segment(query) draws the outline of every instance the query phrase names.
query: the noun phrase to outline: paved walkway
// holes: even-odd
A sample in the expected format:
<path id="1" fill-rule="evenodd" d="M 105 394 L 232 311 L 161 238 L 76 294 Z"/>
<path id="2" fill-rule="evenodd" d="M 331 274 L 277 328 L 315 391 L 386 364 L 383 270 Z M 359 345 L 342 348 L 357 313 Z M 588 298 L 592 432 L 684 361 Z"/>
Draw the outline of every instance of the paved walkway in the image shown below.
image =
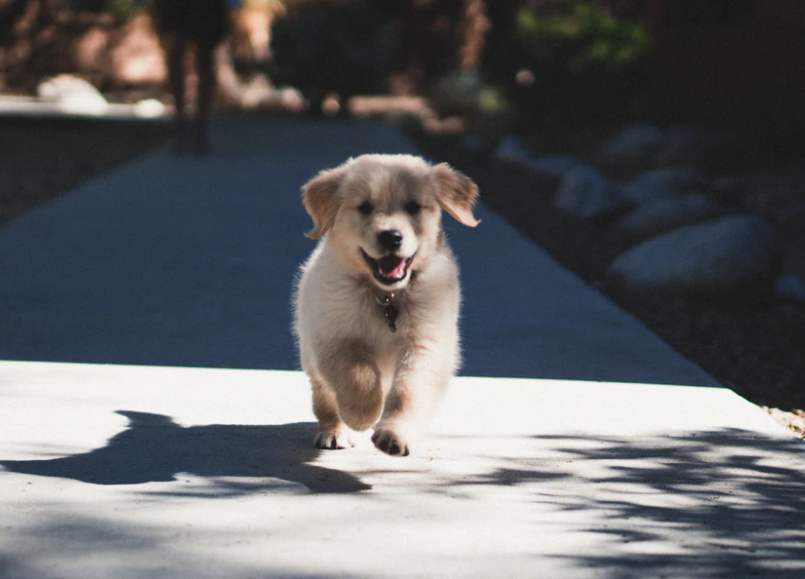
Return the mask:
<path id="1" fill-rule="evenodd" d="M 416 152 L 392 127 L 371 123 L 234 117 L 215 122 L 215 154 L 205 160 L 178 158 L 160 150 L 94 181 L 0 231 L 0 360 L 0 546 L 0 578 L 493 577 L 597 578 L 698 577 L 793 577 L 805 572 L 805 459 L 800 442 L 575 278 L 495 215 L 481 207 L 482 226 L 470 231 L 444 218 L 463 270 L 465 365 L 434 423 L 433 436 L 409 459 L 393 459 L 376 452 L 365 437 L 354 451 L 320 452 L 309 447 L 315 429 L 306 380 L 297 368 L 289 328 L 291 284 L 297 267 L 314 245 L 301 234 L 310 226 L 299 199 L 299 186 L 319 170 L 364 152 Z"/>

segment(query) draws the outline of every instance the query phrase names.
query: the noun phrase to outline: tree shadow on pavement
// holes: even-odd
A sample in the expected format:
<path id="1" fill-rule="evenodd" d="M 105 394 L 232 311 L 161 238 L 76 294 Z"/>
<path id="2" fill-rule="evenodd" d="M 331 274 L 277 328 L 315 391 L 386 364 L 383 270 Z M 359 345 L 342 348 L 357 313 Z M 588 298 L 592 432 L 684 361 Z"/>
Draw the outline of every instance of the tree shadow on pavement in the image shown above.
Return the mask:
<path id="1" fill-rule="evenodd" d="M 372 488 L 351 474 L 310 464 L 319 453 L 311 444 L 316 431 L 315 423 L 301 423 L 263 426 L 217 425 L 183 427 L 167 416 L 141 412 L 117 411 L 130 420 L 128 428 L 111 438 L 104 447 L 86 453 L 45 460 L 0 461 L 0 465 L 10 472 L 70 479 L 101 485 L 132 485 L 176 480 L 179 472 L 213 479 L 213 485 L 199 490 L 172 490 L 167 493 L 188 496 L 197 494 L 209 497 L 227 497 L 259 491 L 279 490 L 299 483 L 314 493 L 347 493 L 363 491 Z"/>
<path id="2" fill-rule="evenodd" d="M 527 485 L 535 502 L 556 510 L 555 521 L 572 520 L 583 512 L 581 527 L 572 530 L 599 537 L 598 547 L 572 555 L 556 554 L 580 567 L 594 570 L 601 579 L 644 579 L 648 577 L 671 577 L 732 579 L 750 577 L 781 579 L 805 575 L 805 448 L 797 439 L 772 439 L 747 431 L 728 429 L 672 436 L 632 437 L 542 436 L 530 438 L 542 454 L 547 451 L 560 457 L 556 486 L 547 486 L 527 473 L 518 480 L 513 469 L 504 466 L 472 482 Z M 568 475 L 558 479 L 560 471 Z"/>

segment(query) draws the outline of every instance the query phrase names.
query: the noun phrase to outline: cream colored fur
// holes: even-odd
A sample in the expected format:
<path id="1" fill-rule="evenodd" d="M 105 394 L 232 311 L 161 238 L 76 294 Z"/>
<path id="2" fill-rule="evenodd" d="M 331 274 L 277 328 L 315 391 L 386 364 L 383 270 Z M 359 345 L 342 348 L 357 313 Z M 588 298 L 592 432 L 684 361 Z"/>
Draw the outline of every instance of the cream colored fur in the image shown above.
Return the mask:
<path id="1" fill-rule="evenodd" d="M 443 164 L 432 166 L 420 158 L 407 155 L 364 155 L 321 173 L 303 187 L 303 201 L 315 224 L 308 236 L 321 241 L 301 269 L 295 299 L 295 326 L 302 367 L 309 376 L 313 391 L 313 407 L 320 426 L 314 444 L 321 448 L 344 448 L 352 445 L 349 433 L 375 427 L 372 439 L 377 447 L 391 455 L 407 455 L 459 364 L 458 318 L 460 297 L 457 264 L 445 241 L 441 225 L 442 208 L 465 225 L 473 227 L 478 223 L 470 211 L 479 191 L 472 181 Z M 393 291 L 397 315 L 395 332 L 383 318 L 384 307 L 377 300 Z M 390 278 L 379 264 L 387 256 L 394 263 L 410 263 L 402 276 L 398 265 Z M 381 232 L 395 232 L 399 244 L 391 248 L 382 242 Z"/>

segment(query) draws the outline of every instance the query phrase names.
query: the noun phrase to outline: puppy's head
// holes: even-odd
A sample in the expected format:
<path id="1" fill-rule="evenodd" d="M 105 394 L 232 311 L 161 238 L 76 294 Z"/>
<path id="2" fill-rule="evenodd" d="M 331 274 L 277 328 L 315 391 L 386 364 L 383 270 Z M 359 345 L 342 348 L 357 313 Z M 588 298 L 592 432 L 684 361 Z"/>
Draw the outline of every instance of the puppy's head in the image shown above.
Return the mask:
<path id="1" fill-rule="evenodd" d="M 479 223 L 472 214 L 472 207 L 478 194 L 477 186 L 468 178 L 444 164 L 432 166 L 420 158 L 408 155 L 364 155 L 333 169 L 323 171 L 303 187 L 303 202 L 314 222 L 314 229 L 306 235 L 312 238 L 320 238 L 326 233 L 336 259 L 353 274 L 369 276 L 377 286 L 390 291 L 399 290 L 407 285 L 414 271 L 426 267 L 430 258 L 442 246 L 441 209 L 445 210 L 463 224 L 472 227 Z"/>

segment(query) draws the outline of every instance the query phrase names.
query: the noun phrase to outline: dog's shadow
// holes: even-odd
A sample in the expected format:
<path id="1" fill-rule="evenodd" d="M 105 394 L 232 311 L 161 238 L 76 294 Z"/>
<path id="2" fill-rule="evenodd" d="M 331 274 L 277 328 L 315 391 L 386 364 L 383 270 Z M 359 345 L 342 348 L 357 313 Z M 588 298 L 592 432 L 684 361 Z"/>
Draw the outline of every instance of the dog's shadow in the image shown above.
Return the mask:
<path id="1" fill-rule="evenodd" d="M 132 485 L 163 481 L 174 481 L 180 472 L 212 479 L 213 483 L 196 492 L 189 487 L 166 492 L 184 495 L 198 493 L 207 496 L 230 496 L 259 491 L 280 490 L 284 487 L 298 488 L 298 483 L 315 493 L 346 493 L 364 491 L 372 488 L 351 474 L 310 464 L 319 453 L 311 444 L 316 431 L 315 423 L 256 426 L 218 425 L 183 427 L 167 416 L 141 412 L 117 411 L 130 420 L 127 429 L 112 437 L 104 447 L 86 453 L 45 460 L 0 461 L 0 465 L 10 472 L 71 479 L 98 485 Z"/>

